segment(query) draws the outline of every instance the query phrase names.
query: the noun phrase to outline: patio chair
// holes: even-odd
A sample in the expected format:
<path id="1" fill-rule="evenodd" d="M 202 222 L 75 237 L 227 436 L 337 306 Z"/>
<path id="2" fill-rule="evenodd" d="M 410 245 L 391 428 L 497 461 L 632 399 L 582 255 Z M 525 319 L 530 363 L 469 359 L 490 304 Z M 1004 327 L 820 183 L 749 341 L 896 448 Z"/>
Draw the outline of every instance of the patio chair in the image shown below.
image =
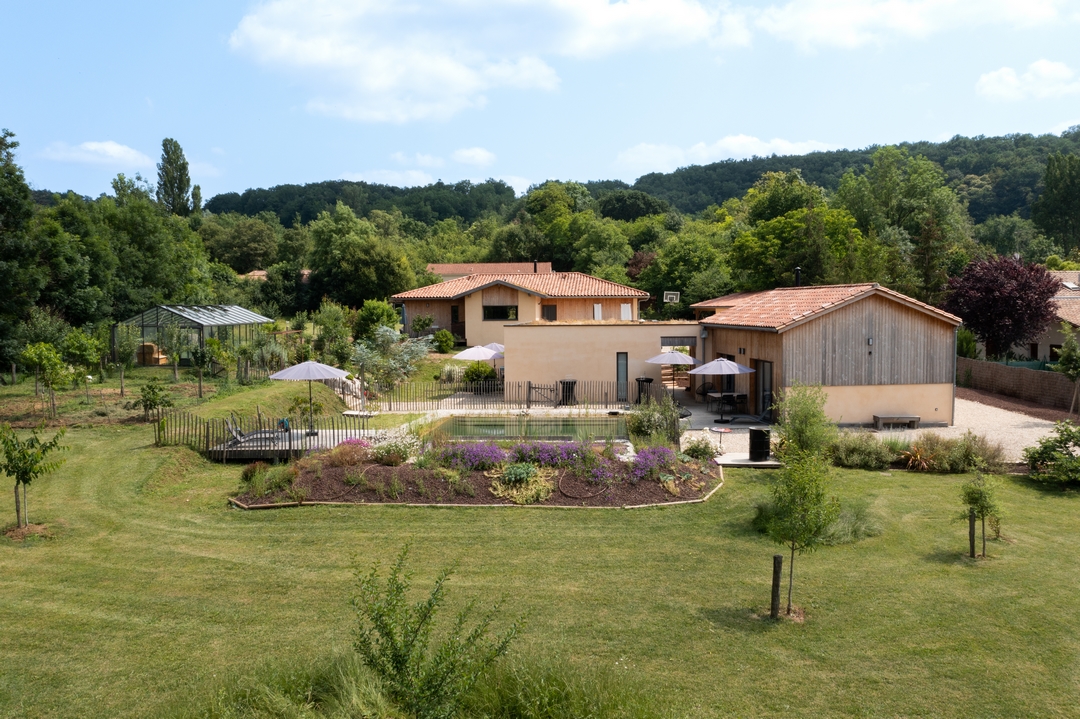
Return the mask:
<path id="1" fill-rule="evenodd" d="M 707 404 L 708 400 L 707 393 L 714 391 L 714 383 L 709 381 L 705 381 L 695 390 L 695 394 L 700 400 L 700 401 Z"/>
<path id="2" fill-rule="evenodd" d="M 234 439 L 228 445 L 235 446 L 251 442 L 264 441 L 268 441 L 272 445 L 276 445 L 282 435 L 282 431 L 276 430 L 258 430 L 246 433 L 242 431 L 238 428 L 239 423 L 234 416 L 230 415 L 230 418 L 225 418 L 225 425 Z"/>

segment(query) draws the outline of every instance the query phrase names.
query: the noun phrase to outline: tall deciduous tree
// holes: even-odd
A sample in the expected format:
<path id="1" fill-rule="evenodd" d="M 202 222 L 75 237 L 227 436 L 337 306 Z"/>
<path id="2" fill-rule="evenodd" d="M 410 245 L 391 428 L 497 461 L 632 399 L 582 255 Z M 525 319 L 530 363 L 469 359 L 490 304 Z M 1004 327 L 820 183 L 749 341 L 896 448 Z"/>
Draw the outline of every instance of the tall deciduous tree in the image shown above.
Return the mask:
<path id="1" fill-rule="evenodd" d="M 836 499 L 827 497 L 828 464 L 822 457 L 812 454 L 806 454 L 790 460 L 779 481 L 771 488 L 775 514 L 768 524 L 768 533 L 775 541 L 790 547 L 789 587 L 786 613 L 790 615 L 792 610 L 793 567 L 795 554 L 813 550 L 821 540 L 827 527 L 835 522 L 839 514 L 839 505 Z"/>
<path id="2" fill-rule="evenodd" d="M 971 263 L 961 275 L 949 280 L 944 308 L 962 318 L 965 324 L 985 346 L 987 358 L 1003 356 L 1013 345 L 1029 341 L 1043 334 L 1055 317 L 1053 298 L 1060 284 L 1044 267 L 1034 264 L 1026 264 L 1019 260 L 1002 257 Z"/>
<path id="3" fill-rule="evenodd" d="M 58 443 L 66 431 L 62 429 L 50 440 L 42 441 L 35 429 L 29 438 L 22 439 L 10 425 L 5 424 L 0 427 L 0 444 L 3 450 L 3 459 L 0 463 L 0 471 L 15 480 L 14 493 L 18 527 L 28 526 L 28 513 L 26 507 L 26 489 L 34 479 L 59 467 L 63 460 L 48 461 L 48 455 L 56 451 L 67 449 Z M 20 484 L 23 491 L 21 506 L 19 494 Z"/>
<path id="4" fill-rule="evenodd" d="M 1032 208 L 1033 220 L 1038 227 L 1063 247 L 1066 253 L 1075 248 L 1080 247 L 1080 155 L 1057 153 L 1049 156 L 1044 177 L 1044 191 Z"/>
<path id="5" fill-rule="evenodd" d="M 184 217 L 191 213 L 191 185 L 187 160 L 179 143 L 171 138 L 165 138 L 162 143 L 162 152 L 161 161 L 157 164 L 158 176 L 156 199 L 170 213 Z"/>

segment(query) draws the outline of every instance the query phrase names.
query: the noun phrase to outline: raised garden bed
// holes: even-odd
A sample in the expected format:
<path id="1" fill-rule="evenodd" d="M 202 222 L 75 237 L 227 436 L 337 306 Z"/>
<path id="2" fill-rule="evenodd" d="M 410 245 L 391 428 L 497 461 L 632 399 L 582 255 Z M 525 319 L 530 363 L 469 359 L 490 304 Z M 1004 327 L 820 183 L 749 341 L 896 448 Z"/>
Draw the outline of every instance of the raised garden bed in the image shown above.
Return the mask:
<path id="1" fill-rule="evenodd" d="M 453 468 L 442 466 L 417 467 L 414 462 L 391 467 L 371 460 L 342 465 L 328 455 L 314 456 L 297 463 L 289 479 L 262 485 L 252 492 L 250 483 L 231 501 L 243 509 L 280 507 L 322 503 L 491 506 L 521 504 L 510 497 L 496 495 L 507 462 L 485 469 Z M 535 471 L 547 488 L 540 492 L 542 498 L 529 502 L 529 506 L 578 507 L 633 507 L 702 501 L 722 484 L 722 469 L 711 462 L 676 460 L 661 472 L 645 478 L 634 479 L 631 473 L 632 465 L 618 460 L 605 460 L 610 468 L 598 482 L 575 466 L 541 466 Z M 270 468 L 268 472 L 281 474 L 282 469 Z"/>

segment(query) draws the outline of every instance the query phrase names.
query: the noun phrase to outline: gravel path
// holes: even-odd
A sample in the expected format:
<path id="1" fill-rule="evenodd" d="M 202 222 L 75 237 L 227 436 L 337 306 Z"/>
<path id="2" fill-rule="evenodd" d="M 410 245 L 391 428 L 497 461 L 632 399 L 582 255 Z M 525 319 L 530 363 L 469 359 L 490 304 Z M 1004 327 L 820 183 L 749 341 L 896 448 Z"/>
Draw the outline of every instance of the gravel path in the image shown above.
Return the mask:
<path id="1" fill-rule="evenodd" d="M 969 429 L 976 434 L 985 435 L 990 441 L 1003 445 L 1005 461 L 1021 462 L 1023 449 L 1036 444 L 1039 439 L 1052 434 L 1054 422 L 968 400 L 956 398 L 956 409 L 955 426 L 914 430 L 894 430 L 883 432 L 882 436 L 891 435 L 912 439 L 923 431 L 931 431 L 945 437 L 959 437 Z M 735 425 L 731 433 L 719 434 L 707 430 L 687 432 L 684 442 L 695 436 L 705 435 L 715 444 L 721 443 L 726 453 L 749 453 L 749 430 Z M 697 428 L 703 424 L 694 424 Z"/>

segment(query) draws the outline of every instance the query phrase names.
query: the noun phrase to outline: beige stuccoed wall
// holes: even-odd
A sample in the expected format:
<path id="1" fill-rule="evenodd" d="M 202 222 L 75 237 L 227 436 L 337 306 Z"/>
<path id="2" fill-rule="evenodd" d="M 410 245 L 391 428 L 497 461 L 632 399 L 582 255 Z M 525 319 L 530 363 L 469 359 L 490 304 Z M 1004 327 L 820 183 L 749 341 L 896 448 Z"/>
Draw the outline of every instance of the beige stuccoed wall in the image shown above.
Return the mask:
<path id="1" fill-rule="evenodd" d="M 465 304 L 466 342 L 468 346 L 486 345 L 493 342 L 505 344 L 504 327 L 513 322 L 503 321 L 484 321 L 483 315 L 482 292 L 478 291 L 464 297 Z M 518 319 L 514 322 L 530 322 L 540 318 L 540 298 L 518 290 Z"/>
<path id="2" fill-rule="evenodd" d="M 569 324 L 538 322 L 531 324 L 512 324 L 504 327 L 506 381 L 530 381 L 549 384 L 562 379 L 574 379 L 590 381 L 616 381 L 616 355 L 620 352 L 627 352 L 628 381 L 632 385 L 635 377 L 652 377 L 656 382 L 660 381 L 661 365 L 647 364 L 644 360 L 661 353 L 661 337 L 676 334 L 694 334 L 697 325 L 690 322 L 597 322 L 587 321 Z"/>
<path id="3" fill-rule="evenodd" d="M 824 411 L 832 420 L 844 424 L 872 424 L 874 415 L 918 415 L 923 423 L 944 423 L 949 425 L 953 424 L 953 384 L 905 384 L 894 385 L 829 386 L 823 387 L 828 396 Z"/>

